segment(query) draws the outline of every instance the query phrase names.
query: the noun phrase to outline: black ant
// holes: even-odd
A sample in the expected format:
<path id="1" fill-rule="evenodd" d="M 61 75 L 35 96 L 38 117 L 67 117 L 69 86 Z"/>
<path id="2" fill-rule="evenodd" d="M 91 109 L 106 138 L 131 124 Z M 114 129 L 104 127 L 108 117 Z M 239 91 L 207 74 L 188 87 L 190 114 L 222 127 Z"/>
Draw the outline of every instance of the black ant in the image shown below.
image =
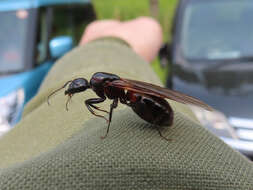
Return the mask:
<path id="1" fill-rule="evenodd" d="M 85 104 L 90 112 L 94 115 L 98 117 L 104 118 L 108 123 L 107 130 L 105 135 L 100 138 L 104 138 L 107 136 L 112 118 L 113 111 L 117 106 L 119 102 L 128 106 L 132 108 L 135 113 L 144 120 L 148 122 L 157 126 L 167 126 L 171 126 L 173 122 L 173 111 L 169 103 L 165 100 L 166 98 L 182 103 L 186 104 L 190 104 L 204 108 L 204 109 L 212 111 L 212 108 L 198 99 L 192 97 L 173 90 L 167 89 L 159 86 L 144 82 L 121 78 L 117 75 L 103 72 L 96 72 L 92 77 L 89 82 L 83 78 L 77 78 L 73 80 L 68 81 L 60 88 L 51 93 L 48 97 L 48 105 L 49 103 L 49 98 L 54 94 L 60 90 L 64 88 L 69 84 L 68 88 L 64 93 L 69 97 L 66 103 L 66 108 L 68 111 L 68 103 L 72 96 L 76 93 L 83 92 L 90 88 L 97 94 L 98 98 L 93 98 L 85 100 Z M 105 101 L 106 98 L 114 100 L 110 106 L 110 111 L 103 110 L 93 104 L 98 104 Z M 93 109 L 95 109 L 109 114 L 109 119 L 108 119 L 101 115 L 96 114 Z M 167 140 L 170 140 L 165 137 L 162 134 L 158 127 L 156 127 L 161 137 Z"/>

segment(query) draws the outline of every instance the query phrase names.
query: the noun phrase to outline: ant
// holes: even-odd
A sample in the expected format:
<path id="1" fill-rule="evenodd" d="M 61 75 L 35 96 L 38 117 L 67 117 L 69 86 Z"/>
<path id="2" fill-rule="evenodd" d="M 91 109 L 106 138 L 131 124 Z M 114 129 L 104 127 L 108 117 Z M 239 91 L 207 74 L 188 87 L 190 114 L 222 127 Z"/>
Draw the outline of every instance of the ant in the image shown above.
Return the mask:
<path id="1" fill-rule="evenodd" d="M 207 110 L 212 111 L 211 107 L 199 100 L 195 98 L 179 92 L 148 83 L 139 81 L 121 78 L 114 74 L 102 72 L 96 72 L 91 78 L 89 83 L 85 78 L 77 78 L 73 80 L 68 81 L 60 88 L 51 93 L 48 97 L 48 105 L 49 103 L 49 98 L 55 93 L 69 85 L 65 93 L 68 97 L 66 104 L 66 110 L 68 110 L 68 104 L 72 96 L 76 93 L 83 92 L 88 89 L 92 89 L 96 93 L 98 97 L 85 100 L 85 104 L 89 111 L 94 115 L 98 117 L 104 118 L 108 123 L 107 130 L 105 135 L 100 138 L 104 139 L 109 132 L 113 111 L 117 107 L 119 102 L 128 106 L 141 118 L 146 121 L 157 126 L 171 126 L 173 122 L 174 113 L 170 105 L 165 99 L 170 99 L 182 103 L 186 104 L 190 104 L 201 107 Z M 114 100 L 113 101 L 110 106 L 110 112 L 102 109 L 93 104 L 98 104 L 104 102 L 106 98 Z M 94 109 L 104 112 L 109 114 L 109 120 L 103 116 L 95 113 Z M 156 127 L 158 132 L 161 137 L 168 141 L 170 140 L 163 136 L 159 128 L 160 127 Z"/>

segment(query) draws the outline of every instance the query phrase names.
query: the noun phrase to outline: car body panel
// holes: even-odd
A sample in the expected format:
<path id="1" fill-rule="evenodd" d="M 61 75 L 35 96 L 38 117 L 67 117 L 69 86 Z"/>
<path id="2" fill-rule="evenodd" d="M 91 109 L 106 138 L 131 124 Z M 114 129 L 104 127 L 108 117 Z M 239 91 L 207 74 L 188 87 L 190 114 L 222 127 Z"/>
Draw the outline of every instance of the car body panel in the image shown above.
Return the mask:
<path id="1" fill-rule="evenodd" d="M 20 9 L 39 8 L 37 7 L 45 6 L 61 4 L 65 4 L 82 3 L 88 3 L 91 1 L 89 0 L 1 0 L 0 5 L 0 11 L 8 11 Z"/>
<path id="2" fill-rule="evenodd" d="M 20 88 L 23 88 L 25 92 L 25 103 L 32 97 L 35 95 L 44 77 L 47 73 L 51 67 L 53 63 L 49 61 L 49 62 L 44 63 L 32 70 L 30 70 L 26 72 L 22 72 L 17 74 L 9 75 L 10 76 L 0 78 L 0 87 L 1 85 L 0 97 L 2 97 L 8 95 L 9 93 L 14 91 Z"/>
<path id="3" fill-rule="evenodd" d="M 253 118 L 253 76 L 253 72 L 250 68 L 244 71 L 235 70 L 219 71 L 220 70 L 206 72 L 198 71 L 194 68 L 196 72 L 190 71 L 186 72 L 186 70 L 182 69 L 174 69 L 173 78 L 173 86 L 175 90 L 182 91 L 195 97 L 199 98 L 210 105 L 214 108 L 224 113 L 228 117 L 234 117 Z"/>

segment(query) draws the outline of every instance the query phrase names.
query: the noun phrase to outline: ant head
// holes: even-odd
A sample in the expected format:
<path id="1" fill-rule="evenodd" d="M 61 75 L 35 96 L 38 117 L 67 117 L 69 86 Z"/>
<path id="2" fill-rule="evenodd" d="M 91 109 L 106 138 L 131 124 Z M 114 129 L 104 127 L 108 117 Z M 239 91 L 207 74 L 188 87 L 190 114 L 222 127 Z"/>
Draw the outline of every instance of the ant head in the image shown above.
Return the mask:
<path id="1" fill-rule="evenodd" d="M 67 90 L 65 90 L 65 95 L 70 95 L 70 96 L 76 93 L 83 92 L 87 89 L 90 88 L 89 82 L 86 79 L 82 78 L 78 78 L 76 79 L 75 79 L 72 81 L 71 82 L 69 85 Z"/>
<path id="2" fill-rule="evenodd" d="M 49 106 L 49 98 L 54 94 L 64 88 L 69 84 L 68 88 L 65 92 L 65 95 L 68 95 L 70 97 L 74 94 L 80 92 L 82 92 L 89 88 L 90 88 L 89 82 L 86 79 L 82 78 L 78 78 L 73 80 L 68 81 L 60 88 L 54 91 L 49 95 L 47 99 L 48 104 Z"/>

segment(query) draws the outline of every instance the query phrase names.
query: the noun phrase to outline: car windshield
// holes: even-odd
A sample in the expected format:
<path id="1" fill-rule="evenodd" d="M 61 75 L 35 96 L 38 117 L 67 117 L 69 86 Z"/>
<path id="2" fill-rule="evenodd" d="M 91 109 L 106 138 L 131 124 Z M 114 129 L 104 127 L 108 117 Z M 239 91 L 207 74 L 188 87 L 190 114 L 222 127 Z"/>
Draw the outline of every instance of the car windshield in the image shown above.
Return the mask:
<path id="1" fill-rule="evenodd" d="M 181 39 L 183 54 L 186 58 L 198 60 L 203 59 L 211 60 L 230 59 L 237 59 L 243 57 L 253 57 L 253 26 L 252 22 L 253 16 L 253 5 L 252 0 L 209 0 L 189 0 L 185 9 L 185 13 L 183 17 Z"/>
<path id="2" fill-rule="evenodd" d="M 31 16 L 29 10 L 18 10 L 14 11 L 6 11 L 0 12 L 0 21 L 1 25 L 0 30 L 0 72 L 2 74 L 17 72 L 21 71 L 25 69 L 25 65 L 28 36 L 28 32 L 30 24 L 29 19 Z"/>

